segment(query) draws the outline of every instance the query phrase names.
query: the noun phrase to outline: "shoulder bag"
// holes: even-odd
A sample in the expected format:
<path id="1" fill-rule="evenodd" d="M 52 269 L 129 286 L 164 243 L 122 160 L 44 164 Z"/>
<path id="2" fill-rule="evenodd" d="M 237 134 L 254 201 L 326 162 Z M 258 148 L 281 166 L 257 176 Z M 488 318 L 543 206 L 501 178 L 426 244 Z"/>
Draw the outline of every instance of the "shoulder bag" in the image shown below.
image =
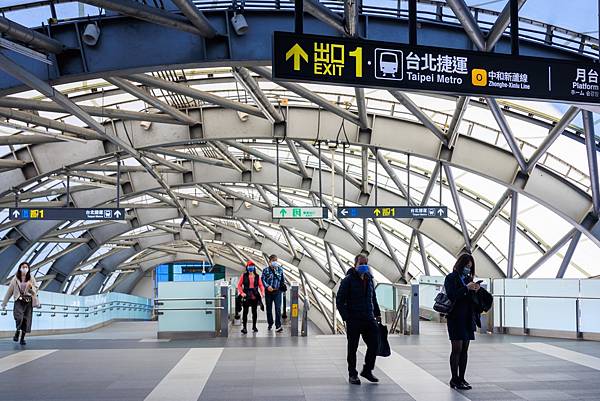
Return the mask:
<path id="1" fill-rule="evenodd" d="M 445 291 L 444 286 L 435 297 L 434 302 L 433 309 L 437 312 L 444 315 L 448 315 L 452 311 L 454 304 L 448 297 Z"/>

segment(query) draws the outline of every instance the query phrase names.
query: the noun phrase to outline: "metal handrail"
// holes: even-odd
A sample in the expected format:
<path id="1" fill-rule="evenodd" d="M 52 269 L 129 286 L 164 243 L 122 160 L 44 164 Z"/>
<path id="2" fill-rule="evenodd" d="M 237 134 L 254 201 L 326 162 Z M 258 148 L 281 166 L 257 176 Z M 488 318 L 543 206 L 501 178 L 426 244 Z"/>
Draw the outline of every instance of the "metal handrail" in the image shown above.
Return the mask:
<path id="1" fill-rule="evenodd" d="M 209 297 L 205 298 L 158 298 L 154 300 L 154 303 L 166 301 L 213 301 L 225 299 L 225 297 Z"/>
<path id="2" fill-rule="evenodd" d="M 579 300 L 600 300 L 600 297 L 584 297 L 580 296 L 576 297 L 570 296 L 557 296 L 523 295 L 509 295 L 497 294 L 493 294 L 492 293 L 493 297 L 504 298 L 521 298 L 544 299 L 556 299 Z"/>

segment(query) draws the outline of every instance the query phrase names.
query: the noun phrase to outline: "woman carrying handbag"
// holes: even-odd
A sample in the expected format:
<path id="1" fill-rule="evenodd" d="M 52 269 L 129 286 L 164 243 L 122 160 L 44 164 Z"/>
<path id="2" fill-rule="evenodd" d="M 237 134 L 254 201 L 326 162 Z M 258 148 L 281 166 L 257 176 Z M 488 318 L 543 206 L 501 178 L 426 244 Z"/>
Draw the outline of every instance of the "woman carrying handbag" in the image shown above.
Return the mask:
<path id="1" fill-rule="evenodd" d="M 30 333 L 32 323 L 33 307 L 39 307 L 39 302 L 37 296 L 38 287 L 34 277 L 30 273 L 30 265 L 26 262 L 21 263 L 17 272 L 10 282 L 9 286 L 2 303 L 2 309 L 6 309 L 6 305 L 12 295 L 14 303 L 13 310 L 13 314 L 16 326 L 16 331 L 12 341 L 18 342 L 20 334 L 20 345 L 26 345 L 25 339 L 26 333 Z"/>

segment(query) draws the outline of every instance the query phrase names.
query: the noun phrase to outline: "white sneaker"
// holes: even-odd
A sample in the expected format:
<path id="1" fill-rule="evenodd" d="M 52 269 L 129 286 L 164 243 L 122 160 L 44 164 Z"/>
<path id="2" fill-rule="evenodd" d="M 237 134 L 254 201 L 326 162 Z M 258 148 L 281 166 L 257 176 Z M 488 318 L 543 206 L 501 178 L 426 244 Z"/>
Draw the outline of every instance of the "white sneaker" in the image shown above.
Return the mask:
<path id="1" fill-rule="evenodd" d="M 281 331 L 282 333 L 283 329 L 280 325 L 280 327 L 276 328 L 276 332 L 280 333 Z"/>

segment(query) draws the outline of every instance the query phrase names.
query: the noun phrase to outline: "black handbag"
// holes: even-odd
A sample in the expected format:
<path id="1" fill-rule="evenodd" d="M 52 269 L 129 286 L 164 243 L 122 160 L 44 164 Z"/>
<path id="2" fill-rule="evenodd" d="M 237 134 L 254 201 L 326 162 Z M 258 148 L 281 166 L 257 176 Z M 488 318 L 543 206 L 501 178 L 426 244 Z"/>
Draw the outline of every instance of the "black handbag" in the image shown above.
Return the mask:
<path id="1" fill-rule="evenodd" d="M 287 285 L 286 285 L 284 280 L 282 280 L 280 285 L 279 290 L 281 292 L 286 292 L 288 290 Z"/>
<path id="2" fill-rule="evenodd" d="M 448 315 L 452 310 L 454 306 L 453 302 L 449 299 L 446 293 L 442 290 L 437 294 L 435 298 L 433 307 L 434 311 L 444 315 Z"/>
<path id="3" fill-rule="evenodd" d="M 377 356 L 384 357 L 389 357 L 391 354 L 391 350 L 388 339 L 388 330 L 386 326 L 378 322 L 379 334 L 379 346 Z"/>

